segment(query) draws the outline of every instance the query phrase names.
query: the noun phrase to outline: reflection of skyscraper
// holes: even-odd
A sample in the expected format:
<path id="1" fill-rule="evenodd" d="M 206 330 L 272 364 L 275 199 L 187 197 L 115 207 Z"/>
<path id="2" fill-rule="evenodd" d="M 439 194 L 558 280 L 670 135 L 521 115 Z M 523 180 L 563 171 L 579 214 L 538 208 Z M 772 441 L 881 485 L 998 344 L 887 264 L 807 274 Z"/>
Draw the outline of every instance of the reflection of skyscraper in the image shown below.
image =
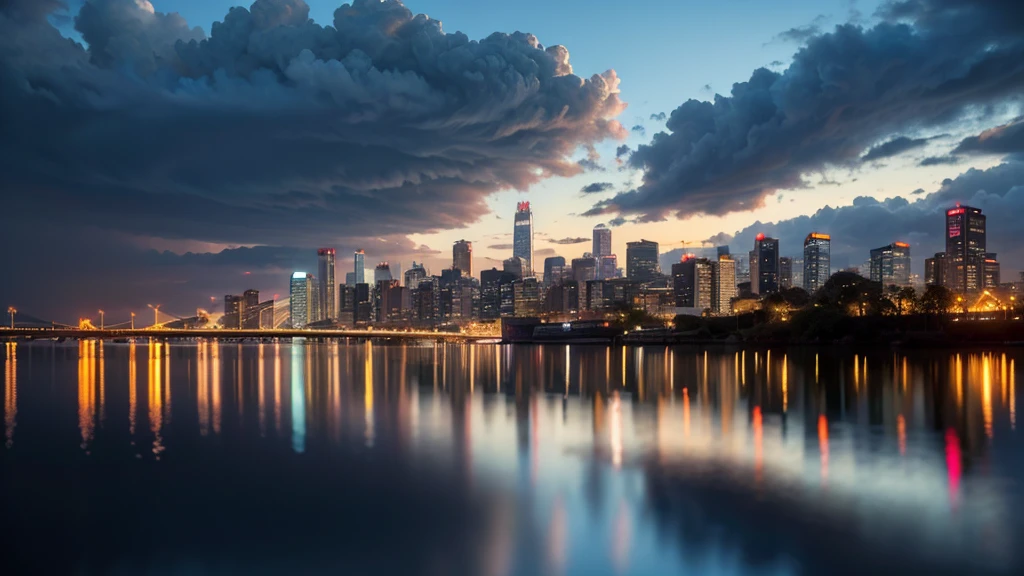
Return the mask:
<path id="1" fill-rule="evenodd" d="M 976 292 L 984 288 L 984 270 L 986 247 L 986 218 L 980 209 L 959 205 L 946 211 L 946 252 L 949 264 L 947 283 L 947 287 L 961 293 Z"/>
<path id="2" fill-rule="evenodd" d="M 779 291 L 780 279 L 780 269 L 779 240 L 767 237 L 763 234 L 758 234 L 755 240 L 754 249 L 750 253 L 750 277 L 752 293 L 760 295 L 768 295 Z"/>
<path id="3" fill-rule="evenodd" d="M 355 284 L 365 283 L 365 254 L 363 250 L 357 250 L 354 254 L 354 264 Z"/>
<path id="4" fill-rule="evenodd" d="M 533 239 L 533 224 L 532 213 L 529 202 L 518 202 L 514 223 L 513 252 L 513 256 L 522 258 L 524 262 L 523 276 L 531 276 L 533 273 L 533 252 L 534 248 Z"/>
<path id="5" fill-rule="evenodd" d="M 593 230 L 593 245 L 592 252 L 595 258 L 599 260 L 604 256 L 612 254 L 611 244 L 612 240 L 612 231 L 603 224 L 598 224 Z"/>
<path id="6" fill-rule="evenodd" d="M 459 240 L 453 244 L 453 268 L 461 270 L 463 278 L 469 278 L 473 277 L 472 255 L 472 242 L 464 240 Z"/>
<path id="7" fill-rule="evenodd" d="M 627 273 L 627 278 L 636 282 L 648 282 L 654 279 L 660 272 L 658 260 L 659 252 L 659 245 L 655 242 L 642 240 L 640 241 L 627 243 L 626 265 Z"/>
<path id="8" fill-rule="evenodd" d="M 312 275 L 302 272 L 295 272 L 292 276 L 290 284 L 290 311 L 292 327 L 297 329 L 303 328 L 310 322 L 311 314 L 311 305 L 310 298 L 312 290 Z"/>
<path id="9" fill-rule="evenodd" d="M 335 277 L 335 250 L 332 248 L 322 248 L 318 250 L 318 261 L 319 267 L 318 272 L 320 308 L 324 319 L 334 320 L 337 319 L 336 308 Z"/>
<path id="10" fill-rule="evenodd" d="M 830 235 L 816 232 L 812 232 L 806 238 L 804 244 L 803 275 L 803 288 L 810 293 L 814 293 L 826 283 L 830 276 Z"/>

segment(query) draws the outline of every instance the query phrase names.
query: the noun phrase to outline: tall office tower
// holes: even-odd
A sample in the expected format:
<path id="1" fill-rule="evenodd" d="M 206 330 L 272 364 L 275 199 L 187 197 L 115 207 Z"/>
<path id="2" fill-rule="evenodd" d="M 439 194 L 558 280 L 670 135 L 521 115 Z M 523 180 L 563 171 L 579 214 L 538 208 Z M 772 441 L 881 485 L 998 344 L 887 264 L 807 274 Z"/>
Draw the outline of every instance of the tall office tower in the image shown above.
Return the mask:
<path id="1" fill-rule="evenodd" d="M 792 287 L 796 287 L 803 288 L 804 284 L 803 277 L 804 262 L 803 258 L 794 258 L 792 261 Z"/>
<path id="2" fill-rule="evenodd" d="M 830 257 L 830 235 L 816 232 L 812 232 L 805 238 L 804 247 L 803 272 L 803 286 L 806 291 L 813 294 L 827 282 L 830 277 L 831 264 Z"/>
<path id="3" fill-rule="evenodd" d="M 311 280 L 311 284 L 309 296 L 309 316 L 308 321 L 310 324 L 324 320 L 323 311 L 321 307 L 320 285 L 315 276 L 310 275 Z"/>
<path id="4" fill-rule="evenodd" d="M 304 328 L 310 323 L 311 313 L 311 309 L 312 275 L 304 272 L 295 272 L 292 276 L 290 284 L 290 314 L 292 327 L 298 329 Z"/>
<path id="5" fill-rule="evenodd" d="M 598 224 L 593 230 L 593 245 L 592 252 L 595 258 L 599 260 L 604 256 L 611 255 L 612 251 L 611 245 L 612 241 L 612 231 L 603 224 Z"/>
<path id="6" fill-rule="evenodd" d="M 469 278 L 473 277 L 472 253 L 472 242 L 464 240 L 458 240 L 453 245 L 453 268 L 461 270 L 463 278 Z"/>
<path id="7" fill-rule="evenodd" d="M 617 277 L 617 256 L 614 254 L 608 254 L 598 257 L 598 279 L 611 279 Z"/>
<path id="8" fill-rule="evenodd" d="M 243 314 L 243 297 L 236 295 L 225 295 L 224 300 L 224 315 L 221 320 L 221 325 L 227 328 L 234 329 L 238 329 L 242 327 L 241 323 Z"/>
<path id="9" fill-rule="evenodd" d="M 490 270 L 484 270 L 481 274 L 480 315 L 482 319 L 492 320 L 497 319 L 501 316 L 502 304 L 502 295 L 501 291 L 503 285 L 511 285 L 517 278 L 512 274 L 493 268 Z"/>
<path id="10" fill-rule="evenodd" d="M 679 263 L 673 264 L 672 268 L 674 304 L 676 308 L 688 309 L 692 313 L 701 314 L 704 310 L 712 310 L 712 287 L 713 283 L 711 262 L 704 258 L 698 258 L 692 254 L 686 254 Z"/>
<path id="11" fill-rule="evenodd" d="M 520 257 L 514 256 L 503 261 L 503 271 L 512 274 L 518 279 L 523 278 L 526 273 L 527 267 L 527 263 Z"/>
<path id="12" fill-rule="evenodd" d="M 513 256 L 522 258 L 524 262 L 523 276 L 533 276 L 533 254 L 534 250 L 533 233 L 533 220 L 529 202 L 518 202 L 514 221 L 513 252 Z"/>
<path id="13" fill-rule="evenodd" d="M 984 276 L 983 288 L 986 290 L 998 288 L 1001 281 L 1000 274 L 1000 266 L 995 253 L 986 253 L 983 270 L 983 278 Z"/>
<path id="14" fill-rule="evenodd" d="M 418 288 L 419 284 L 427 275 L 426 270 L 422 263 L 418 264 L 413 260 L 411 268 L 405 271 L 404 276 L 404 285 L 411 290 Z"/>
<path id="15" fill-rule="evenodd" d="M 949 260 L 949 274 L 947 280 L 947 287 L 962 294 L 977 292 L 984 288 L 984 270 L 986 247 L 986 218 L 980 209 L 958 205 L 946 211 L 946 253 Z"/>
<path id="16" fill-rule="evenodd" d="M 243 292 L 242 299 L 240 326 L 244 329 L 258 329 L 261 327 L 260 322 L 260 310 L 259 291 L 254 289 L 250 289 Z"/>
<path id="17" fill-rule="evenodd" d="M 354 323 L 367 323 L 371 321 L 373 316 L 373 289 L 368 283 L 358 283 L 355 288 L 353 317 Z"/>
<path id="18" fill-rule="evenodd" d="M 906 287 L 911 285 L 910 280 L 911 258 L 909 244 L 902 242 L 895 242 L 891 244 L 870 250 L 869 276 L 870 280 L 881 284 L 885 287 L 892 286 Z"/>
<path id="19" fill-rule="evenodd" d="M 597 279 L 597 262 L 590 253 L 586 253 L 583 257 L 579 258 L 573 259 L 571 265 L 572 266 L 573 280 L 582 285 L 589 281 Z"/>
<path id="20" fill-rule="evenodd" d="M 785 290 L 793 287 L 793 260 L 789 257 L 780 257 L 779 260 L 780 269 L 779 276 L 779 281 L 780 289 Z"/>
<path id="21" fill-rule="evenodd" d="M 354 321 L 355 303 L 355 286 L 343 285 L 339 287 L 339 304 L 338 309 L 339 317 L 339 321 L 345 324 L 350 324 Z"/>
<path id="22" fill-rule="evenodd" d="M 715 314 L 724 315 L 732 312 L 731 302 L 737 296 L 736 264 L 728 253 L 719 253 L 718 260 L 712 263 L 712 294 L 711 309 Z"/>
<path id="23" fill-rule="evenodd" d="M 564 268 L 566 263 L 565 258 L 560 256 L 546 258 L 544 262 L 544 268 L 543 283 L 547 286 L 562 282 L 561 273 L 556 277 L 554 274 L 554 268 Z"/>
<path id="24" fill-rule="evenodd" d="M 383 281 L 390 281 L 393 279 L 391 274 L 390 267 L 388 262 L 380 262 L 376 267 L 374 271 L 374 286 Z"/>
<path id="25" fill-rule="evenodd" d="M 659 260 L 659 245 L 655 242 L 642 240 L 640 241 L 627 243 L 626 266 L 627 278 L 636 282 L 643 283 L 651 281 L 660 273 Z"/>
<path id="26" fill-rule="evenodd" d="M 348 287 L 354 288 L 356 281 L 356 277 L 355 272 L 347 272 L 345 276 L 345 285 Z"/>
<path id="27" fill-rule="evenodd" d="M 365 283 L 365 254 L 363 250 L 357 250 L 354 254 L 354 267 L 353 271 L 355 275 L 354 280 L 355 280 L 354 284 L 358 284 Z"/>
<path id="28" fill-rule="evenodd" d="M 754 249 L 750 252 L 751 292 L 762 296 L 778 292 L 780 284 L 780 271 L 779 240 L 767 237 L 763 234 L 758 234 L 755 240 Z"/>
<path id="29" fill-rule="evenodd" d="M 377 302 L 376 321 L 381 322 L 401 320 L 402 310 L 403 289 L 397 280 L 382 281 L 378 286 L 380 295 Z"/>
<path id="30" fill-rule="evenodd" d="M 336 307 L 337 305 L 336 295 L 335 268 L 335 249 L 331 248 L 320 248 L 318 252 L 319 305 L 324 319 L 333 320 L 337 319 Z"/>

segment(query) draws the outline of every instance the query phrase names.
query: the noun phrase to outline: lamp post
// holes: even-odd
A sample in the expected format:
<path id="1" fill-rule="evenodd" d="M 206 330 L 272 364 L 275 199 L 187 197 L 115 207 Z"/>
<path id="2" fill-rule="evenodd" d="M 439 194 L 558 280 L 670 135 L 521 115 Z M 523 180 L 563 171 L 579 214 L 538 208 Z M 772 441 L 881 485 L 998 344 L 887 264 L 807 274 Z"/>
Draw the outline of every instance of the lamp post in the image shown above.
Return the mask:
<path id="1" fill-rule="evenodd" d="M 12 306 L 7 309 L 10 319 L 10 326 L 13 331 L 15 324 L 15 316 L 17 313 L 17 309 Z"/>
<path id="2" fill-rule="evenodd" d="M 154 311 L 154 321 L 153 328 L 157 327 L 159 323 L 158 318 L 159 309 L 161 305 L 157 305 L 147 304 L 148 307 Z"/>
<path id="3" fill-rule="evenodd" d="M 104 330 L 105 328 L 105 322 L 104 320 L 105 316 L 105 312 L 102 310 L 98 310 L 98 313 L 100 317 L 100 330 Z"/>

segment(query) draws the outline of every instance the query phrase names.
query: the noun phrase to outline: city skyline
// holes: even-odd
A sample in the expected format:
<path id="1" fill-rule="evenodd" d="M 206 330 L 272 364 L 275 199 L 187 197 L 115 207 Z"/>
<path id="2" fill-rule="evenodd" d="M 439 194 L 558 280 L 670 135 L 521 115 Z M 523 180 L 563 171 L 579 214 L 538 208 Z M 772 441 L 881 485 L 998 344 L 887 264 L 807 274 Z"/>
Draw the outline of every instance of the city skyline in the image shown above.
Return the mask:
<path id="1" fill-rule="evenodd" d="M 347 32 L 373 27 L 372 10 L 386 10 L 406 26 L 421 12 L 444 23 L 432 38 L 487 39 L 496 29 L 511 35 L 507 49 L 545 63 L 536 86 L 559 105 L 552 87 L 576 74 L 588 99 L 561 127 L 547 122 L 539 99 L 523 105 L 539 114 L 535 133 L 488 116 L 489 127 L 536 139 L 530 150 L 472 139 L 482 126 L 453 108 L 430 108 L 432 90 L 455 85 L 428 67 L 370 58 L 371 70 L 404 69 L 430 116 L 410 116 L 384 105 L 378 112 L 410 119 L 402 131 L 448 122 L 471 129 L 418 142 L 369 122 L 348 127 L 361 139 L 327 151 L 320 136 L 285 147 L 266 135 L 295 128 L 273 124 L 282 111 L 309 108 L 296 85 L 323 91 L 330 53 L 287 54 L 257 70 L 231 67 L 220 81 L 207 63 L 254 56 L 211 52 L 212 21 L 224 21 L 230 2 L 92 0 L 67 4 L 13 0 L 0 9 L 5 57 L 0 66 L 15 82 L 4 86 L 9 135 L 2 183 L 12 193 L 3 223 L 4 242 L 20 249 L 4 251 L 0 264 L 12 276 L 33 281 L 0 284 L 0 301 L 33 314 L 68 318 L 141 309 L 154 301 L 179 312 L 245 288 L 284 294 L 291 271 L 316 268 L 307 255 L 319 246 L 333 246 L 342 256 L 364 248 L 370 262 L 419 262 L 436 271 L 446 267 L 454 241 L 472 241 L 475 271 L 501 266 L 513 238 L 509 205 L 530 201 L 534 232 L 532 268 L 557 253 L 569 262 L 592 250 L 592 230 L 602 223 L 614 232 L 611 251 L 625 268 L 626 243 L 646 238 L 658 242 L 668 263 L 705 241 L 745 256 L 759 232 L 780 240 L 780 257 L 802 259 L 802 241 L 811 230 L 832 235 L 832 268 L 863 266 L 869 250 L 897 241 L 912 245 L 912 273 L 924 278 L 926 257 L 946 250 L 944 232 L 934 218 L 959 201 L 988 215 L 989 249 L 997 253 L 1003 279 L 1015 279 L 1024 257 L 1011 215 L 1024 207 L 1019 60 L 995 60 L 1020 48 L 1019 6 L 1011 2 L 794 2 L 786 12 L 753 5 L 741 23 L 724 7 L 685 2 L 657 4 L 685 30 L 623 31 L 628 41 L 611 48 L 593 29 L 637 20 L 637 12 L 588 7 L 586 21 L 544 17 L 537 1 L 480 14 L 456 0 L 372 4 L 333 15 L 340 2 L 263 0 L 235 17 L 258 17 L 253 32 L 278 25 L 300 37 L 328 24 Z M 713 28 L 725 47 L 711 59 L 682 58 L 678 75 L 643 68 L 642 40 L 652 38 L 673 54 L 696 53 L 713 41 L 700 30 Z M 846 62 L 859 62 L 856 76 L 838 78 L 844 87 L 829 100 L 794 81 L 809 70 L 843 70 Z M 904 62 L 911 73 L 882 95 L 862 92 L 854 81 L 877 79 L 894 62 Z M 727 164 L 700 161 L 699 150 L 678 127 L 687 121 L 720 147 Z M 273 103 L 251 89 L 255 80 L 290 77 Z M 131 115 L 129 85 L 152 106 L 146 123 Z M 722 117 L 755 101 L 771 102 L 766 116 Z M 81 127 L 80 137 L 48 142 L 37 134 L 62 133 L 53 121 Z M 74 277 L 75 298 L 59 300 L 37 286 L 57 286 Z M 760 134 L 766 148 L 730 141 L 712 125 L 741 135 Z M 114 142 L 84 139 L 102 121 L 121 136 Z M 918 86 L 945 86 L 948 98 L 932 101 Z M 815 111 L 804 124 L 782 121 L 800 109 Z M 46 268 L 38 263 L 54 252 L 64 255 L 61 266 Z M 288 6 L 290 16 L 260 21 L 276 6 Z M 251 110 L 257 121 L 241 123 L 231 108 Z M 834 117 L 841 144 L 818 121 Z M 960 63 L 971 63 L 988 76 L 968 78 Z M 442 177 L 440 166 L 460 163 L 466 171 Z M 369 140 L 382 152 L 375 159 L 360 153 Z M 347 95 L 335 101 L 339 112 L 358 104 Z M 498 110 L 498 101 L 471 101 L 481 110 Z M 209 113 L 215 133 L 192 120 Z M 857 110 L 856 122 L 835 115 L 841 109 Z M 23 87 L 49 85 L 50 98 Z M 454 150 L 474 150 L 473 157 L 445 157 Z M 431 159 L 419 166 L 400 163 L 410 157 Z M 117 162 L 101 156 L 99 150 L 123 154 Z M 322 117 L 309 116 L 309 126 L 327 126 Z M 167 171 L 158 163 L 170 157 L 176 168 Z M 81 76 L 62 74 L 71 62 Z M 555 3 L 570 12 L 582 3 Z"/>

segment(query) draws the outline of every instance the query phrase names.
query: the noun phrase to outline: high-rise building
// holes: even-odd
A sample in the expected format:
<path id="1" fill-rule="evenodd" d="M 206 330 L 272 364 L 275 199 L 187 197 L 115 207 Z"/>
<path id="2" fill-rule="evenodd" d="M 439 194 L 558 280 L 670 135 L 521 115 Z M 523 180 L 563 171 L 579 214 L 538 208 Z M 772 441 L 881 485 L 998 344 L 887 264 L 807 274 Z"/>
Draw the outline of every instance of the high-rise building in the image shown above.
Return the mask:
<path id="1" fill-rule="evenodd" d="M 593 245 L 592 252 L 595 258 L 599 260 L 605 256 L 612 255 L 612 231 L 603 224 L 598 224 L 593 230 Z"/>
<path id="2" fill-rule="evenodd" d="M 617 264 L 617 256 L 614 254 L 606 254 L 608 255 L 603 255 L 598 258 L 598 279 L 611 279 L 616 277 L 618 273 Z"/>
<path id="3" fill-rule="evenodd" d="M 958 205 L 946 211 L 946 253 L 949 260 L 949 265 L 946 286 L 952 290 L 965 294 L 977 292 L 984 288 L 984 271 L 986 248 L 986 218 L 980 209 Z"/>
<path id="4" fill-rule="evenodd" d="M 290 314 L 292 327 L 298 329 L 304 328 L 310 323 L 311 311 L 312 275 L 304 272 L 294 272 L 290 282 Z"/>
<path id="5" fill-rule="evenodd" d="M 813 294 L 827 282 L 830 276 L 831 265 L 830 254 L 830 235 L 812 231 L 806 238 L 804 244 L 803 275 L 803 288 L 808 292 Z"/>
<path id="6" fill-rule="evenodd" d="M 389 282 L 393 279 L 391 272 L 389 262 L 380 262 L 376 267 L 374 271 L 374 286 L 381 282 Z"/>
<path id="7" fill-rule="evenodd" d="M 560 270 L 565 267 L 566 262 L 564 257 L 558 256 L 546 258 L 544 264 L 544 273 L 543 280 L 545 285 L 550 286 L 561 281 L 561 271 L 557 277 L 553 274 L 554 268 L 558 268 Z"/>
<path id="8" fill-rule="evenodd" d="M 998 288 L 1001 281 L 1000 274 L 1000 266 L 995 253 L 986 253 L 983 271 L 984 280 L 983 287 L 986 290 Z"/>
<path id="9" fill-rule="evenodd" d="M 643 240 L 627 243 L 626 266 L 628 279 L 640 283 L 650 282 L 660 274 L 659 259 L 659 244 L 652 241 Z"/>
<path id="10" fill-rule="evenodd" d="M 789 257 L 780 257 L 779 260 L 780 270 L 779 279 L 780 289 L 785 290 L 793 287 L 793 259 Z"/>
<path id="11" fill-rule="evenodd" d="M 355 272 L 347 272 L 345 276 L 345 285 L 348 287 L 354 288 L 356 281 L 356 276 Z"/>
<path id="12" fill-rule="evenodd" d="M 762 296 L 778 292 L 780 287 L 780 269 L 779 240 L 768 237 L 763 234 L 758 234 L 755 239 L 754 248 L 750 253 L 750 263 L 751 293 Z"/>
<path id="13" fill-rule="evenodd" d="M 353 313 L 355 323 L 368 323 L 372 320 L 374 307 L 373 302 L 373 290 L 369 284 L 365 283 L 360 283 L 355 286 L 354 308 Z"/>
<path id="14" fill-rule="evenodd" d="M 513 252 L 513 256 L 521 258 L 524 263 L 523 276 L 533 276 L 533 255 L 534 251 L 533 232 L 533 220 L 529 202 L 519 202 L 514 219 Z"/>
<path id="15" fill-rule="evenodd" d="M 308 298 L 309 302 L 309 314 L 308 323 L 311 324 L 324 320 L 323 312 L 320 305 L 321 300 L 320 295 L 320 285 L 315 276 L 310 275 L 311 286 Z"/>
<path id="16" fill-rule="evenodd" d="M 583 286 L 588 281 L 597 279 L 597 262 L 590 253 L 586 253 L 583 257 L 572 259 L 572 266 L 573 280 Z"/>
<path id="17" fill-rule="evenodd" d="M 902 242 L 896 242 L 870 251 L 869 277 L 871 281 L 879 283 L 886 287 L 891 286 L 907 287 L 911 285 L 910 280 L 911 263 L 910 248 L 909 244 Z"/>
<path id="18" fill-rule="evenodd" d="M 473 277 L 472 250 L 472 242 L 464 240 L 459 240 L 453 244 L 453 268 L 461 270 L 463 277 L 468 278 Z"/>
<path id="19" fill-rule="evenodd" d="M 351 324 L 355 319 L 355 286 L 346 285 L 339 286 L 339 307 L 338 305 L 339 320 L 346 325 Z"/>
<path id="20" fill-rule="evenodd" d="M 484 270 L 481 274 L 481 291 L 480 298 L 481 302 L 480 306 L 481 310 L 480 314 L 481 318 L 490 320 L 499 318 L 502 314 L 502 285 L 510 285 L 517 279 L 513 274 L 493 268 L 490 270 Z"/>
<path id="21" fill-rule="evenodd" d="M 804 262 L 803 258 L 794 258 L 792 261 L 792 287 L 796 287 L 803 288 L 804 284 L 803 276 Z"/>
<path id="22" fill-rule="evenodd" d="M 244 292 L 242 296 L 242 304 L 240 312 L 241 316 L 240 323 L 241 328 L 246 329 L 258 329 L 261 327 L 260 322 L 260 310 L 259 291 L 254 289 L 249 289 Z"/>
<path id="23" fill-rule="evenodd" d="M 400 320 L 402 315 L 402 309 L 403 289 L 397 280 L 386 280 L 377 285 L 380 295 L 377 301 L 376 321 L 381 322 Z"/>
<path id="24" fill-rule="evenodd" d="M 365 254 L 363 250 L 357 250 L 354 254 L 354 284 L 358 284 L 365 283 Z"/>
<path id="25" fill-rule="evenodd" d="M 243 307 L 243 297 L 238 295 L 225 295 L 224 300 L 224 315 L 221 320 L 221 325 L 227 328 L 234 329 L 238 329 L 242 327 Z"/>
<path id="26" fill-rule="evenodd" d="M 335 249 L 331 248 L 322 248 L 318 250 L 318 260 L 319 304 L 324 319 L 333 320 L 337 319 L 336 305 L 337 307 L 335 272 Z"/>
<path id="27" fill-rule="evenodd" d="M 418 288 L 420 282 L 427 276 L 427 272 L 422 263 L 418 264 L 413 260 L 411 268 L 405 271 L 404 276 L 404 286 L 410 289 L 410 290 Z"/>
<path id="28" fill-rule="evenodd" d="M 503 261 L 503 271 L 513 275 L 518 279 L 523 278 L 527 273 L 527 264 L 520 256 L 514 256 Z"/>
<path id="29" fill-rule="evenodd" d="M 736 265 L 728 253 L 719 253 L 718 260 L 712 263 L 712 290 L 711 309 L 716 314 L 722 315 L 732 313 L 731 302 L 737 296 Z"/>
<path id="30" fill-rule="evenodd" d="M 518 317 L 534 317 L 540 314 L 542 301 L 541 296 L 541 287 L 539 282 L 532 277 L 514 281 L 513 286 L 514 316 Z"/>
<path id="31" fill-rule="evenodd" d="M 698 258 L 692 254 L 686 254 L 679 263 L 673 264 L 672 268 L 674 305 L 679 313 L 701 314 L 706 310 L 712 310 L 712 265 L 706 258 Z"/>

